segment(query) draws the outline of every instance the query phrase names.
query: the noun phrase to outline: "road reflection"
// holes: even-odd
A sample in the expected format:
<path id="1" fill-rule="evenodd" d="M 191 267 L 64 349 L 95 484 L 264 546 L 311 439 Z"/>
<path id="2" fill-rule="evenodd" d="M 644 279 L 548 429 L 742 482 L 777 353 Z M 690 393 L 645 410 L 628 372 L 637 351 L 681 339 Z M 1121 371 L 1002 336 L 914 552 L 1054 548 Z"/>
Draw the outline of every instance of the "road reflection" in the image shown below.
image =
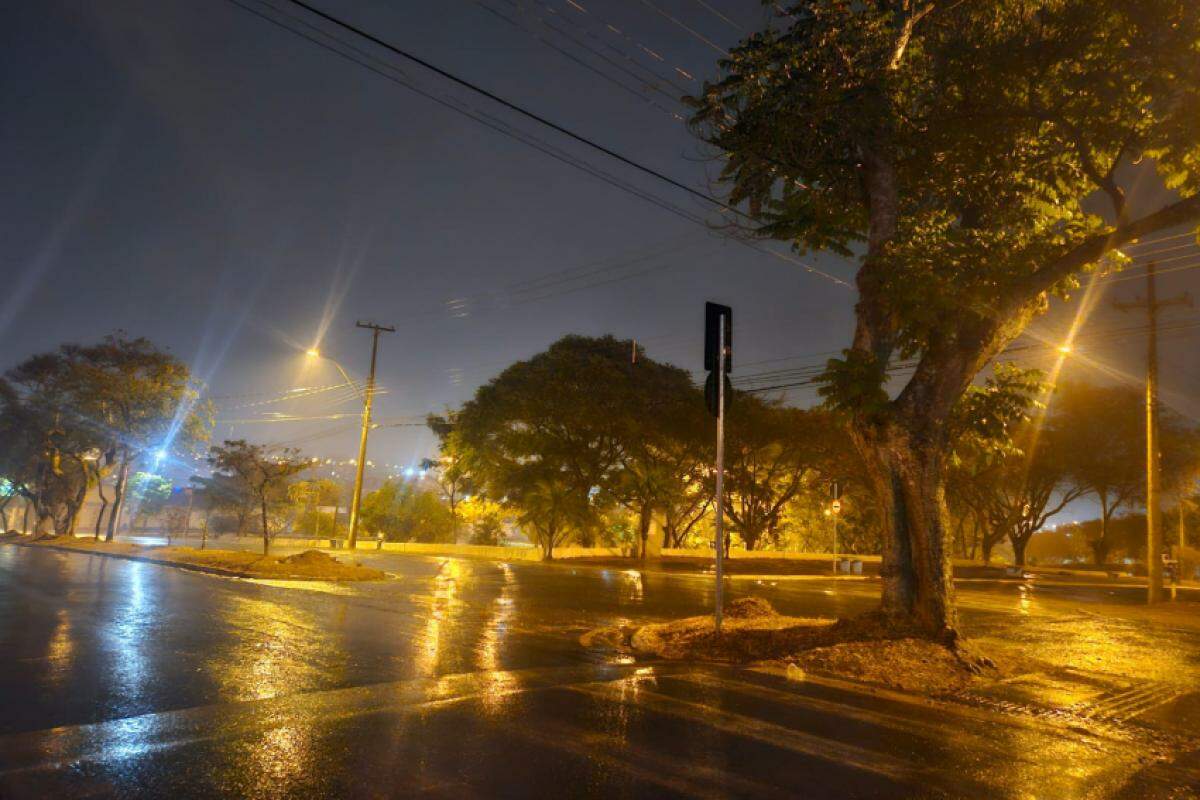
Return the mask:
<path id="1" fill-rule="evenodd" d="M 501 658 L 503 648 L 516 611 L 515 592 L 516 583 L 511 566 L 507 564 L 500 564 L 503 577 L 499 595 L 491 602 L 491 616 L 485 625 L 479 642 L 476 648 L 476 667 L 484 672 L 484 692 L 482 702 L 485 712 L 495 715 L 503 711 L 517 684 L 516 679 L 508 672 L 504 670 Z"/>

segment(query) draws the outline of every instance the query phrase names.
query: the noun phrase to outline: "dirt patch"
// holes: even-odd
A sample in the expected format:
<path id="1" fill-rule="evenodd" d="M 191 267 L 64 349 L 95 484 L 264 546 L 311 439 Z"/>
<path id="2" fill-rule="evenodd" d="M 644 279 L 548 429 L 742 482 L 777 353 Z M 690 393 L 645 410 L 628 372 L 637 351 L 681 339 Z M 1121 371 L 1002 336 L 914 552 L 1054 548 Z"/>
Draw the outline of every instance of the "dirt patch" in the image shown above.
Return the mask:
<path id="1" fill-rule="evenodd" d="M 936 695 L 962 689 L 981 676 L 996 677 L 1001 673 L 993 661 L 978 656 L 965 646 L 952 649 L 895 627 L 880 613 L 839 620 L 778 615 L 766 600 L 751 597 L 734 602 L 726 609 L 721 634 L 717 636 L 711 616 L 701 616 L 633 628 L 592 630 L 580 640 L 587 646 L 607 646 L 637 654 L 673 660 L 692 660 L 731 663 L 767 662 L 794 677 L 809 671 L 838 675 L 881 686 Z"/>
<path id="2" fill-rule="evenodd" d="M 779 616 L 775 610 L 767 600 L 757 597 L 749 597 L 736 600 L 725 607 L 724 616 L 731 619 L 751 619 L 761 617 Z"/>
<path id="3" fill-rule="evenodd" d="M 959 691 L 977 681 L 982 671 L 942 645 L 922 639 L 904 639 L 849 642 L 803 651 L 792 656 L 785 664 L 791 667 L 790 674 L 797 668 L 807 671 L 845 676 L 859 681 L 915 693 L 938 694 Z"/>
<path id="4" fill-rule="evenodd" d="M 29 542 L 31 546 L 44 546 L 98 554 L 150 561 L 156 563 L 195 569 L 239 577 L 298 580 L 346 581 L 381 580 L 387 576 L 382 571 L 354 563 L 345 563 L 321 551 L 311 550 L 283 558 L 244 551 L 220 550 L 202 550 L 184 547 L 147 547 L 121 542 L 100 542 L 62 537 Z"/>

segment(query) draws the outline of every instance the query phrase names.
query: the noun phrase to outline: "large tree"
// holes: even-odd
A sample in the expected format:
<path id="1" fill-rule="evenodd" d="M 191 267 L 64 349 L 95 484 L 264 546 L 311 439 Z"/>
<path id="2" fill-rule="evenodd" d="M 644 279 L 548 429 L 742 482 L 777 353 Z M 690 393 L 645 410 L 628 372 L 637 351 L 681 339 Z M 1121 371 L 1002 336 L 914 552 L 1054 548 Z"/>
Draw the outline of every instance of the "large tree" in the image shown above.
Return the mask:
<path id="1" fill-rule="evenodd" d="M 443 443 L 454 441 L 460 461 L 490 498 L 504 501 L 549 557 L 569 535 L 583 536 L 599 525 L 599 511 L 615 501 L 633 510 L 640 520 L 639 549 L 643 552 L 652 514 L 676 499 L 677 486 L 695 471 L 691 456 L 674 450 L 676 427 L 692 425 L 702 411 L 701 397 L 684 371 L 640 356 L 634 361 L 632 341 L 568 335 L 528 360 L 514 364 L 476 392 L 476 396 L 453 417 L 453 439 L 443 435 Z"/>
<path id="2" fill-rule="evenodd" d="M 119 332 L 92 346 L 64 345 L 56 351 L 31 357 L 7 372 L 7 380 L 24 402 L 53 415 L 53 427 L 61 440 L 75 442 L 74 455 L 97 454 L 80 466 L 91 481 L 101 481 L 109 468 L 116 468 L 116 479 L 107 524 L 106 540 L 113 539 L 120 516 L 132 467 L 153 453 L 157 457 L 190 450 L 207 439 L 211 421 L 210 404 L 199 400 L 199 388 L 185 363 L 143 338 L 132 339 Z"/>
<path id="3" fill-rule="evenodd" d="M 854 440 L 868 466 L 884 526 L 883 611 L 950 644 L 957 638 L 943 474 L 952 447 L 946 424 L 976 375 L 1046 308 L 1049 295 L 1066 293 L 1085 272 L 1125 243 L 1200 219 L 1200 19 L 1191 0 L 1012 0 L 937 4 L 923 0 L 805 0 L 784 5 L 778 26 L 748 38 L 720 63 L 725 75 L 695 99 L 694 123 L 725 159 L 722 178 L 732 185 L 731 199 L 748 207 L 757 234 L 793 242 L 799 251 L 825 249 L 859 257 L 855 332 L 851 347 L 828 365 L 823 387 L 830 403 L 853 418 Z M 1121 167 L 1150 158 L 1137 175 L 1154 169 L 1176 194 L 1151 211 L 1128 202 Z M 897 391 L 888 391 L 888 368 L 899 358 L 914 358 L 916 369 Z"/>
<path id="4" fill-rule="evenodd" d="M 101 448 L 105 439 L 91 425 L 81 424 L 69 393 L 71 364 L 61 353 L 33 356 L 10 370 L 0 382 L 0 441 L 4 442 L 0 456 L 0 471 L 15 494 L 23 497 L 35 516 L 34 530 L 43 531 L 48 523 L 57 534 L 73 532 L 88 489 L 103 473 Z"/>
<path id="5" fill-rule="evenodd" d="M 226 440 L 223 444 L 211 446 L 207 460 L 215 476 L 219 476 L 233 485 L 235 496 L 252 498 L 259 511 L 264 555 L 268 555 L 272 536 L 270 525 L 270 509 L 286 502 L 291 478 L 313 466 L 309 460 L 301 458 L 299 452 L 291 447 L 273 450 L 263 445 L 252 444 L 244 440 Z"/>
<path id="6" fill-rule="evenodd" d="M 808 483 L 818 477 L 818 468 L 824 464 L 832 427 L 827 415 L 768 403 L 752 395 L 739 394 L 729 407 L 725 464 L 726 491 L 723 505 L 733 530 L 738 532 L 747 550 L 759 549 L 766 542 L 775 540 L 786 508 Z M 832 475 L 824 475 L 823 480 L 833 479 Z"/>
<path id="7" fill-rule="evenodd" d="M 1119 510 L 1133 508 L 1144 496 L 1146 474 L 1145 453 L 1145 402 L 1143 393 L 1128 386 L 1103 386 L 1074 382 L 1061 384 L 1053 399 L 1056 438 L 1069 464 L 1070 479 L 1073 485 L 1094 495 L 1100 506 L 1097 535 L 1089 541 L 1097 565 L 1105 563 L 1115 541 L 1108 525 Z"/>
<path id="8" fill-rule="evenodd" d="M 439 440 L 440 457 L 433 459 L 423 459 L 421 466 L 423 471 L 431 472 L 450 510 L 453 526 L 453 539 L 457 541 L 460 516 L 460 504 L 474 489 L 469 472 L 465 449 L 454 429 L 454 414 L 450 413 L 444 416 L 428 415 L 426 423 Z"/>

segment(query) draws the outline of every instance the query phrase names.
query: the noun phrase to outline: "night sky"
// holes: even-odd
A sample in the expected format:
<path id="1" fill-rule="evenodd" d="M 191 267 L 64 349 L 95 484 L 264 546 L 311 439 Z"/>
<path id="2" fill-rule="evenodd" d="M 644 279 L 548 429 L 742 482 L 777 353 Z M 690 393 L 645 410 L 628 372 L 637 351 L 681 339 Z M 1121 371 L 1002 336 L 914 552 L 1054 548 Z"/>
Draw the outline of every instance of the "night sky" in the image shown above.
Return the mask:
<path id="1" fill-rule="evenodd" d="M 816 364 L 849 341 L 854 291 L 797 265 L 748 248 L 486 126 L 250 13 L 227 0 L 40 0 L 7 4 L 0 32 L 0 241 L 5 289 L 0 297 L 1 368 L 66 341 L 92 341 L 117 328 L 148 337 L 190 362 L 218 402 L 220 424 L 214 436 L 297 443 L 311 456 L 349 458 L 357 441 L 354 418 L 282 423 L 243 422 L 274 411 L 313 416 L 356 412 L 355 398 L 333 390 L 288 403 L 271 402 L 289 389 L 340 383 L 332 364 L 305 365 L 303 351 L 315 343 L 357 377 L 366 372 L 370 336 L 353 325 L 358 318 L 397 326 L 381 343 L 378 421 L 389 425 L 456 405 L 511 361 L 532 355 L 566 332 L 636 337 L 652 357 L 699 369 L 703 300 L 717 299 L 735 308 L 735 375 Z M 678 117 L 687 112 L 669 98 L 715 75 L 719 51 L 767 19 L 756 0 L 439 1 L 319 0 L 322 9 L 701 191 L 715 192 L 716 162 Z M 696 217 L 720 223 L 711 207 L 343 33 L 372 66 L 485 120 L 516 131 Z M 1109 308 L 1112 297 L 1132 298 L 1142 288 L 1137 280 L 1113 282 L 1083 331 L 1079 350 L 1132 377 L 1143 370 L 1143 339 L 1139 333 L 1087 345 L 1088 330 L 1112 330 L 1142 322 Z M 1200 415 L 1194 354 L 1195 330 L 1164 339 L 1163 380 L 1166 402 L 1192 417 Z M 419 426 L 379 429 L 372 440 L 373 460 L 409 464 L 433 451 L 430 436 Z M 302 22 L 321 24 L 282 0 L 272 0 L 291 20 L 255 0 L 238 1 L 316 37 Z M 1164 274 L 1160 294 L 1199 288 L 1195 269 Z M 802 258 L 843 281 L 851 278 L 854 264 L 836 257 Z M 1045 333 L 1064 330 L 1075 309 L 1066 306 L 1038 324 Z M 1071 361 L 1065 376 L 1103 380 L 1103 374 Z M 1200 251 L 1186 248 L 1161 254 L 1186 268 Z M 790 402 L 810 404 L 814 395 L 805 388 L 785 395 Z M 1197 312 L 1182 308 L 1164 316 L 1188 322 Z M 1163 199 L 1149 184 L 1143 202 Z"/>

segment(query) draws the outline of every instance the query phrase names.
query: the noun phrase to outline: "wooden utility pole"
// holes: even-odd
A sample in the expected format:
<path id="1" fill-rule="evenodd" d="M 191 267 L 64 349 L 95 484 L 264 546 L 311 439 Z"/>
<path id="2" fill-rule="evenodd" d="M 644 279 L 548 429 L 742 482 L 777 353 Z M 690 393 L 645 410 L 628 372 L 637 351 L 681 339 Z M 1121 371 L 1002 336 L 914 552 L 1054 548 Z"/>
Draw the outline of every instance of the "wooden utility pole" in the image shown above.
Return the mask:
<path id="1" fill-rule="evenodd" d="M 356 322 L 356 327 L 372 330 L 373 334 L 370 365 L 364 398 L 360 444 L 356 466 L 356 473 L 350 513 L 350 521 L 347 542 L 347 549 L 354 550 L 356 545 L 367 451 L 368 436 L 371 425 L 371 411 L 375 385 L 376 364 L 379 335 L 382 332 L 394 333 L 396 328 L 361 322 Z"/>
<path id="2" fill-rule="evenodd" d="M 1147 266 L 1147 296 L 1130 303 L 1117 302 L 1113 305 L 1122 311 L 1146 308 L 1148 318 L 1148 335 L 1146 397 L 1146 451 L 1147 467 L 1146 490 L 1148 603 L 1157 603 L 1163 599 L 1163 564 L 1162 560 L 1163 538 L 1161 526 L 1159 458 L 1158 381 L 1158 315 L 1161 308 L 1177 305 L 1192 305 L 1191 297 L 1187 293 L 1165 300 L 1158 300 L 1156 292 L 1156 265 L 1151 261 Z"/>

